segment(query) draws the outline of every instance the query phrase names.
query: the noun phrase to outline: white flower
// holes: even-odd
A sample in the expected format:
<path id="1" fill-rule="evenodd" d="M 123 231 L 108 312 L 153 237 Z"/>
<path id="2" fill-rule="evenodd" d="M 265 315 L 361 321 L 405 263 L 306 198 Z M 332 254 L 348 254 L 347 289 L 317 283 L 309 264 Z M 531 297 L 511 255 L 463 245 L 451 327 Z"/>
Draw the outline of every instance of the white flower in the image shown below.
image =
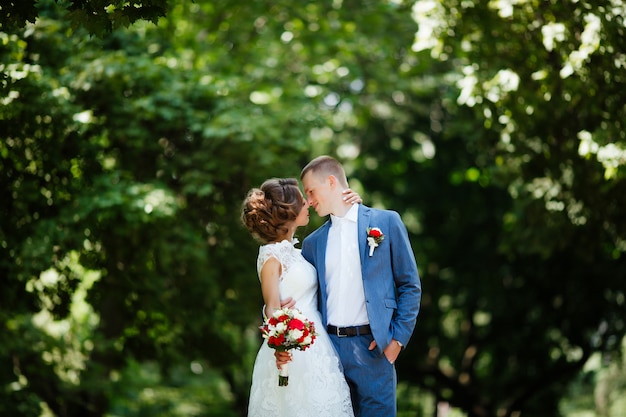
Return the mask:
<path id="1" fill-rule="evenodd" d="M 373 237 L 368 237 L 367 240 L 368 240 L 368 244 L 370 247 L 369 256 L 373 256 L 374 249 L 378 246 L 378 244 Z"/>
<path id="2" fill-rule="evenodd" d="M 294 329 L 289 332 L 289 337 L 294 340 L 297 340 L 303 336 L 303 331 L 298 329 Z"/>

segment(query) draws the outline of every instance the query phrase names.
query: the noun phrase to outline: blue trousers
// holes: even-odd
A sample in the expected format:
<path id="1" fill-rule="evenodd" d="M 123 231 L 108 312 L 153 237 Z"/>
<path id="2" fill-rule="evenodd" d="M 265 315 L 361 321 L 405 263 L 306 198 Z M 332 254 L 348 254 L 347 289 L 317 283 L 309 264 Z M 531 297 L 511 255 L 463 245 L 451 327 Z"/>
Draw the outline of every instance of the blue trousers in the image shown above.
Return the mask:
<path id="1" fill-rule="evenodd" d="M 369 351 L 368 348 L 373 339 L 372 335 L 362 335 L 351 337 L 339 337 L 330 333 L 331 339 L 338 354 L 343 367 L 345 376 L 351 391 L 351 396 L 355 417 L 395 417 L 397 413 L 396 395 L 397 381 L 395 366 L 389 362 L 383 353 L 378 353 L 377 349 Z"/>

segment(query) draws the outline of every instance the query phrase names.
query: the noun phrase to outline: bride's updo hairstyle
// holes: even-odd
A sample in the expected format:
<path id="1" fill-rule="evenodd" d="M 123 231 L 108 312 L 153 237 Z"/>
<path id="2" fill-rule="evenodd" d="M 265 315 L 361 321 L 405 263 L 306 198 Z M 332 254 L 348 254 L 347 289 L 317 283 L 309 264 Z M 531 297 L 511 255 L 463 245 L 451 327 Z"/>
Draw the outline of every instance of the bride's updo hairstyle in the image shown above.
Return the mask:
<path id="1" fill-rule="evenodd" d="M 241 220 L 253 237 L 263 243 L 275 242 L 285 237 L 289 231 L 289 223 L 296 219 L 305 202 L 299 189 L 297 180 L 292 178 L 278 179 L 274 178 L 266 181 L 258 188 L 254 188 L 249 191 L 243 203 L 242 208 Z"/>

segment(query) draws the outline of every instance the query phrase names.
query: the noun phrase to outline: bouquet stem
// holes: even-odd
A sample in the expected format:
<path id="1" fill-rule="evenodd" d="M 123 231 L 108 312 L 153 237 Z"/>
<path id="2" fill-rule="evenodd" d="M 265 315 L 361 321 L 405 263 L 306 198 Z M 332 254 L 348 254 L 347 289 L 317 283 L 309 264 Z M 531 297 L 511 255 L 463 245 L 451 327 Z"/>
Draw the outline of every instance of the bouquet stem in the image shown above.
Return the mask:
<path id="1" fill-rule="evenodd" d="M 288 382 L 289 376 L 288 377 L 289 371 L 288 373 L 289 364 L 282 364 L 279 370 L 278 386 L 288 386 Z"/>

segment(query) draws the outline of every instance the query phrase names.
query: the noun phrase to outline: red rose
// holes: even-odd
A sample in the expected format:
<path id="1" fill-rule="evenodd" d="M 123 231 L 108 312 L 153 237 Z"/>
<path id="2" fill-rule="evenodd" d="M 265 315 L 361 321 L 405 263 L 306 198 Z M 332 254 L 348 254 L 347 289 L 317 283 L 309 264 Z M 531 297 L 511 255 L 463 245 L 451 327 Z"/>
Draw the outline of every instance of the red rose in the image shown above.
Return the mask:
<path id="1" fill-rule="evenodd" d="M 288 327 L 291 330 L 295 329 L 302 330 L 304 329 L 304 324 L 301 320 L 294 318 L 289 322 Z"/>
<path id="2" fill-rule="evenodd" d="M 375 229 L 371 229 L 369 235 L 372 237 L 377 238 L 381 236 L 382 234 L 379 230 Z"/>
<path id="3" fill-rule="evenodd" d="M 285 340 L 285 335 L 283 334 L 281 334 L 277 336 L 270 336 L 268 340 L 268 344 L 272 346 L 279 346 L 283 344 Z"/>

